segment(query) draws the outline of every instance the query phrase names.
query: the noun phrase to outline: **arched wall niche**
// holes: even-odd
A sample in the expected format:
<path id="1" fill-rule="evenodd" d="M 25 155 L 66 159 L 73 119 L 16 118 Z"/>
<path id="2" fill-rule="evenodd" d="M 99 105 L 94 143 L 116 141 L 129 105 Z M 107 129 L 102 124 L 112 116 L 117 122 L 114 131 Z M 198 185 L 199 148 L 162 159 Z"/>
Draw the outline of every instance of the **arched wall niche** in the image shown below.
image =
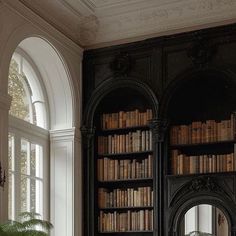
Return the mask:
<path id="1" fill-rule="evenodd" d="M 234 220 L 236 216 L 236 212 L 235 212 L 230 204 L 225 202 L 220 195 L 216 194 L 212 194 L 211 196 L 205 193 L 202 193 L 198 192 L 200 193 L 195 193 L 194 196 L 190 194 L 191 195 L 187 196 L 182 200 L 177 203 L 175 203 L 175 205 L 170 215 L 168 225 L 169 223 L 169 230 L 168 235 L 182 236 L 180 234 L 180 229 L 182 221 L 187 211 L 193 207 L 199 205 L 204 204 L 211 205 L 221 210 L 225 216 L 226 217 L 229 228 L 229 233 L 234 232 L 235 222 Z M 233 235 L 235 234 L 231 234 L 229 235 Z"/>
<path id="2" fill-rule="evenodd" d="M 197 102 L 199 105 L 199 109 L 203 102 L 207 95 L 208 96 L 207 100 L 211 99 L 212 91 L 215 97 L 212 97 L 212 101 L 213 101 L 216 96 L 216 93 L 218 93 L 218 100 L 221 96 L 221 103 L 225 102 L 226 103 L 236 104 L 236 99 L 234 95 L 234 92 L 236 88 L 236 75 L 232 71 L 225 69 L 220 68 L 216 68 L 194 69 L 192 68 L 178 75 L 168 86 L 165 91 L 160 103 L 160 107 L 159 112 L 160 116 L 166 118 L 171 122 L 173 119 L 174 108 L 179 109 L 177 113 L 181 113 L 181 109 L 183 110 L 187 110 L 187 107 L 183 107 L 183 104 L 189 102 L 189 107 L 193 109 Z M 226 96 L 227 93 L 229 95 L 225 101 L 222 96 Z M 194 102 L 193 104 L 193 97 L 197 98 Z M 222 88 L 224 93 L 222 95 Z M 200 112 L 197 109 L 196 112 Z M 221 91 L 219 90 L 221 87 Z"/>
<path id="3" fill-rule="evenodd" d="M 84 203 L 87 209 L 84 213 L 84 230 L 85 234 L 92 235 L 94 234 L 94 213 L 94 207 L 95 201 L 94 196 L 96 196 L 94 185 L 96 169 L 95 164 L 95 159 L 96 141 L 95 132 L 99 130 L 100 126 L 100 114 L 105 113 L 117 112 L 121 110 L 127 111 L 135 109 L 152 109 L 154 119 L 158 118 L 158 101 L 152 90 L 147 85 L 132 78 L 128 77 L 120 78 L 109 78 L 99 85 L 96 90 L 92 93 L 85 110 L 84 115 L 83 125 L 81 129 L 83 136 L 84 165 L 85 169 L 83 175 L 85 179 L 84 192 L 85 192 Z"/>
<path id="4" fill-rule="evenodd" d="M 79 173 L 81 168 L 80 147 L 79 133 L 77 134 L 76 129 L 80 124 L 80 96 L 81 62 L 82 50 L 76 48 L 71 41 L 71 48 L 67 39 L 57 32 L 59 36 L 59 40 L 50 35 L 50 32 L 44 31 L 32 24 L 25 23 L 17 26 L 12 31 L 4 45 L 0 50 L 0 81 L 1 85 L 0 90 L 0 95 L 4 97 L 8 97 L 7 93 L 8 89 L 8 71 L 11 58 L 17 47 L 21 49 L 30 57 L 37 67 L 45 88 L 49 103 L 50 119 L 48 128 L 50 139 L 50 190 L 48 187 L 48 193 L 50 204 L 50 219 L 54 226 L 52 235 L 64 236 L 81 235 L 81 221 L 82 223 L 81 212 L 75 210 L 75 208 L 81 209 L 82 201 L 81 190 L 82 178 Z M 4 120 L 4 132 L 1 132 L 1 140 L 5 141 L 0 144 L 1 148 L 0 152 L 6 157 L 2 162 L 5 168 L 8 166 L 7 153 L 7 142 L 8 116 L 6 112 Z M 7 190 L 3 192 L 1 199 L 1 206 L 7 206 Z M 7 220 L 7 207 L 1 213 L 1 221 Z"/>
<path id="5" fill-rule="evenodd" d="M 153 118 L 157 118 L 158 116 L 158 102 L 156 97 L 152 90 L 145 84 L 141 82 L 134 79 L 128 78 L 124 78 L 118 79 L 110 78 L 103 82 L 93 93 L 86 107 L 83 124 L 87 127 L 93 127 L 94 125 L 94 117 L 95 119 L 97 109 L 99 109 L 99 106 L 103 99 L 112 94 L 113 92 L 118 91 L 120 92 L 119 96 L 122 96 L 123 90 L 124 89 L 133 91 L 141 96 L 145 99 L 152 110 L 153 112 Z"/>

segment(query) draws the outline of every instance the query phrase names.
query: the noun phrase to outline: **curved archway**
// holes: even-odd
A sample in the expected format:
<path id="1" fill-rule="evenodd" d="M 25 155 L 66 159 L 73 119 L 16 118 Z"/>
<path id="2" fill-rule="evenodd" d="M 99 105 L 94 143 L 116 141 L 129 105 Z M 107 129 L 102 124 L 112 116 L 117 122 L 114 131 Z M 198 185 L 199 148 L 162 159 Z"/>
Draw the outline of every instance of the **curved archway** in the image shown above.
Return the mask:
<path id="1" fill-rule="evenodd" d="M 105 81 L 101 84 L 98 87 L 92 94 L 85 111 L 84 120 L 83 124 L 87 126 L 88 127 L 92 127 L 93 125 L 94 114 L 99 104 L 104 97 L 109 93 L 118 89 L 127 88 L 132 89 L 136 91 L 145 97 L 150 104 L 153 111 L 153 118 L 157 118 L 158 116 L 158 102 L 156 97 L 152 90 L 145 84 L 139 81 L 129 78 L 131 79 L 117 79 L 115 80 L 112 78 Z"/>
<path id="2" fill-rule="evenodd" d="M 58 53 L 49 43 L 44 40 L 40 38 L 35 37 L 31 37 L 24 40 L 20 43 L 18 47 L 23 49 L 32 59 L 37 66 L 44 84 L 49 102 L 50 118 L 50 129 L 53 130 L 67 128 L 72 128 L 73 113 L 73 109 L 72 104 L 73 104 L 72 93 L 69 75 L 66 67 Z"/>
<path id="3" fill-rule="evenodd" d="M 80 56 L 81 50 L 73 52 L 74 46 L 69 46 L 67 39 L 63 45 L 63 39 L 56 39 L 33 25 L 27 23 L 18 27 L 12 32 L 4 46 L 1 50 L 0 61 L 1 74 L 0 79 L 1 83 L 0 94 L 6 101 L 6 105 L 10 100 L 7 95 L 7 90 L 8 70 L 11 58 L 17 47 L 23 49 L 25 53 L 29 56 L 37 67 L 45 87 L 49 103 L 50 122 L 48 127 L 49 131 L 48 136 L 50 136 L 50 178 L 50 195 L 48 190 L 50 197 L 51 204 L 46 207 L 51 208 L 50 216 L 51 220 L 54 225 L 54 235 L 72 235 L 74 231 L 79 232 L 78 226 L 82 223 L 77 221 L 80 219 L 80 212 L 74 212 L 75 205 L 82 205 L 74 200 L 76 193 L 80 202 L 81 200 L 79 189 L 81 184 L 80 176 L 75 169 L 81 168 L 80 158 L 75 158 L 76 152 L 80 152 L 80 141 L 76 137 L 76 127 L 73 126 L 80 123 L 75 119 L 81 115 L 77 113 L 80 111 L 80 89 L 78 89 L 79 84 L 75 80 L 77 70 L 72 62 L 73 56 Z M 7 112 L 9 108 L 6 108 L 5 122 L 6 130 L 3 132 L 7 141 Z M 1 149 L 1 154 L 7 154 L 7 144 L 5 141 Z M 7 210 L 1 213 L 1 219 L 6 219 L 7 215 Z M 1 198 L 1 202 L 7 203 L 7 194 L 3 194 L 5 199 Z M 7 157 L 3 160 L 4 166 L 7 166 Z M 75 179 L 77 184 L 75 185 Z"/>
<path id="4" fill-rule="evenodd" d="M 169 235 L 173 235 L 180 236 L 182 221 L 187 211 L 193 207 L 197 205 L 207 204 L 215 207 L 222 211 L 226 218 L 229 228 L 229 230 L 233 228 L 234 228 L 234 224 L 233 220 L 235 216 L 235 214 L 232 210 L 230 204 L 225 204 L 225 201 L 224 201 L 216 194 L 210 196 L 200 193 L 193 197 L 185 199 L 185 200 L 180 203 L 176 204 L 172 213 L 171 214 L 169 222 L 168 221 L 169 225 L 170 232 L 169 230 Z"/>
<path id="5" fill-rule="evenodd" d="M 9 38 L 7 43 L 0 57 L 3 58 L 0 62 L 1 75 L 0 80 L 2 85 L 0 91 L 5 95 L 7 91 L 8 70 L 11 58 L 17 47 L 21 48 L 31 57 L 38 68 L 46 88 L 48 95 L 51 116 L 50 117 L 50 129 L 54 130 L 64 128 L 70 128 L 74 125 L 75 115 L 75 101 L 77 97 L 73 87 L 76 87 L 73 82 L 65 59 L 59 51 L 62 50 L 59 43 L 55 41 L 55 39 L 49 37 L 43 36 L 44 34 L 29 24 L 25 24 L 15 30 Z M 66 111 L 64 113 L 60 112 L 62 110 Z M 76 92 L 80 94 L 80 91 Z"/>
<path id="6" fill-rule="evenodd" d="M 236 87 L 236 85 L 233 79 L 231 79 L 236 77 L 234 73 L 229 70 L 224 69 L 220 68 L 195 69 L 191 68 L 179 74 L 168 86 L 165 90 L 164 95 L 162 98 L 159 113 L 161 117 L 169 117 L 169 114 L 168 114 L 173 97 L 177 98 L 176 97 L 177 92 L 188 86 L 193 80 L 198 81 L 196 80 L 201 80 L 201 86 L 204 87 L 206 82 L 204 80 L 207 76 L 210 78 L 208 82 L 211 80 L 212 84 L 214 84 L 213 79 L 216 78 L 215 82 L 222 80 L 226 85 L 226 83 L 231 84 L 235 87 Z M 193 88 L 196 90 L 199 88 Z M 199 93 L 200 95 L 200 90 Z"/>

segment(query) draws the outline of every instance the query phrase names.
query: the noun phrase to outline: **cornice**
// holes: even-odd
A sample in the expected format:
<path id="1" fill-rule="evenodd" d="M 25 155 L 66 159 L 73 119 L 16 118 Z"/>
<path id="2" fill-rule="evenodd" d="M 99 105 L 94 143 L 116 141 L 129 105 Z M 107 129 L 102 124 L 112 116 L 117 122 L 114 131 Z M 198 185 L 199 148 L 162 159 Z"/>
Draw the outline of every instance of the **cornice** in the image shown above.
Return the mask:
<path id="1" fill-rule="evenodd" d="M 3 2 L 5 6 L 12 10 L 25 19 L 26 21 L 35 26 L 55 40 L 62 46 L 68 49 L 74 54 L 76 54 L 76 56 L 80 55 L 82 57 L 83 53 L 83 49 L 77 44 L 67 35 L 63 32 L 57 27 L 50 22 L 46 21 L 48 20 L 43 18 L 27 6 L 20 1 L 22 0 L 14 1 L 8 0 L 4 0 Z"/>
<path id="2" fill-rule="evenodd" d="M 92 21 L 96 21 L 90 18 L 90 23 L 87 22 L 88 27 L 86 37 L 83 37 L 83 45 L 97 45 L 108 42 L 127 39 L 131 40 L 138 37 L 146 38 L 157 35 L 159 36 L 169 34 L 172 32 L 179 33 L 184 31 L 209 27 L 213 24 L 220 25 L 228 20 L 232 22 L 236 22 L 236 1 L 230 0 L 218 0 L 220 1 L 210 0 L 199 1 L 193 0 L 188 0 L 188 2 L 184 1 L 180 1 L 170 5 L 166 5 L 159 7 L 155 7 L 139 11 L 117 15 L 114 15 L 110 17 L 98 18 L 98 23 Z M 97 24 L 99 28 L 95 32 L 93 25 Z"/>
<path id="3" fill-rule="evenodd" d="M 86 48 L 95 48 L 124 43 L 132 42 L 149 38 L 200 29 L 232 23 L 236 23 L 236 0 L 230 0 L 148 0 L 92 0 L 55 0 L 55 6 L 60 4 L 60 9 L 65 9 L 64 15 L 62 14 L 54 15 L 52 14 L 48 16 L 43 13 L 43 9 L 47 6 L 46 2 L 42 3 L 42 9 L 35 9 L 34 4 L 27 0 L 19 0 L 17 1 L 5 0 L 13 9 L 20 10 L 21 14 L 26 15 L 19 5 L 19 1 L 31 8 L 31 14 L 37 15 L 33 23 L 39 26 L 48 32 L 52 30 L 45 26 L 46 21 L 60 32 L 65 35 L 77 44 L 81 45 Z M 72 26 L 69 30 L 67 23 L 69 21 L 63 21 L 65 18 L 70 20 Z M 25 17 L 31 22 L 33 18 L 28 12 Z M 38 18 L 44 18 L 44 24 L 41 19 L 38 23 Z"/>
<path id="4" fill-rule="evenodd" d="M 49 131 L 50 135 L 51 142 L 52 141 L 62 141 L 62 140 L 66 141 L 70 141 L 75 139 L 79 140 L 81 139 L 80 134 L 80 130 L 78 128 L 74 127 L 70 128 L 69 128 L 57 130 L 51 130 Z"/>

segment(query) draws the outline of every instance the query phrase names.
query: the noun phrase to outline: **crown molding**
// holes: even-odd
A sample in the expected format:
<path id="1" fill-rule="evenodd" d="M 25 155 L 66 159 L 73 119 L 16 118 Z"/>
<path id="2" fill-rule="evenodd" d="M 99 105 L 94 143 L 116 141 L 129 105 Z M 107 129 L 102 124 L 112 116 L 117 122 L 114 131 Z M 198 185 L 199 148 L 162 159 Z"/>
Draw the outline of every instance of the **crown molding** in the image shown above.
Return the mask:
<path id="1" fill-rule="evenodd" d="M 172 4 L 168 4 L 158 7 L 154 7 L 138 11 L 130 12 L 118 15 L 114 15 L 107 17 L 101 17 L 97 19 L 88 19 L 86 31 L 86 35 L 82 35 L 83 43 L 87 48 L 103 46 L 115 41 L 123 41 L 130 42 L 139 39 L 144 39 L 153 36 L 167 35 L 175 32 L 176 33 L 209 27 L 213 25 L 221 25 L 227 22 L 236 22 L 236 1 L 230 0 L 221 0 L 217 1 L 213 0 L 205 0 L 203 1 L 195 0 L 176 1 Z"/>
<path id="2" fill-rule="evenodd" d="M 60 11 L 55 10 L 49 15 L 45 13 L 49 4 L 46 0 L 43 0 L 36 4 L 28 0 L 18 0 L 28 7 L 41 17 L 67 36 L 77 44 L 85 48 L 94 48 L 126 42 L 131 42 L 152 37 L 177 33 L 198 29 L 221 25 L 230 22 L 236 22 L 236 0 L 160 0 L 159 1 L 153 0 L 145 1 L 147 0 L 56 0 L 50 5 L 51 9 L 53 3 Z M 66 22 L 70 21 L 70 28 Z M 5 0 L 8 2 L 13 2 L 10 0 Z"/>
<path id="3" fill-rule="evenodd" d="M 76 55 L 76 56 L 80 55 L 82 58 L 83 54 L 83 48 L 67 35 L 62 31 L 42 17 L 27 6 L 19 0 L 15 1 L 8 0 L 4 0 L 4 5 L 22 17 L 28 22 L 33 25 L 40 30 L 45 33 L 51 38 L 58 42 L 61 46 L 66 48 L 70 50 L 71 53 Z"/>

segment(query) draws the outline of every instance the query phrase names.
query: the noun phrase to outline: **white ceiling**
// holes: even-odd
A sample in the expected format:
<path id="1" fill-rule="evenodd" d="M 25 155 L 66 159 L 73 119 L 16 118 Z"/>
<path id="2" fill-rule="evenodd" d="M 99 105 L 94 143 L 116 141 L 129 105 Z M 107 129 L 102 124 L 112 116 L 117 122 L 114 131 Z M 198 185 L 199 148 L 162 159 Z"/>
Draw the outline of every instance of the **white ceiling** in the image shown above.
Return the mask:
<path id="1" fill-rule="evenodd" d="M 36 13 L 56 27 L 59 30 L 80 45 L 88 48 L 108 45 L 125 42 L 129 42 L 156 36 L 163 35 L 195 29 L 235 22 L 236 22 L 236 0 L 42 0 L 38 1 L 32 0 L 19 0 Z"/>

